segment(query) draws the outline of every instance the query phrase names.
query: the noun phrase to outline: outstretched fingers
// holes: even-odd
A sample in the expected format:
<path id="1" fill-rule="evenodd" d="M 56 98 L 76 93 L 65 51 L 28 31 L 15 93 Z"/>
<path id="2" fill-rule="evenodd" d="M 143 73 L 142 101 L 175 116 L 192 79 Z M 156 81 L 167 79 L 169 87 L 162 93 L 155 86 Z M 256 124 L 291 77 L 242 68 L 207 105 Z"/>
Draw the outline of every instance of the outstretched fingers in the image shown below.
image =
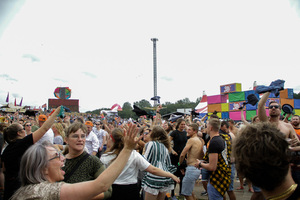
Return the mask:
<path id="1" fill-rule="evenodd" d="M 130 124 L 128 128 L 128 130 L 124 129 L 123 128 L 124 132 L 125 146 L 125 148 L 131 149 L 135 149 L 135 148 L 137 144 L 141 138 L 142 137 L 138 138 L 136 137 L 138 133 L 138 129 L 136 125 L 134 124 Z"/>

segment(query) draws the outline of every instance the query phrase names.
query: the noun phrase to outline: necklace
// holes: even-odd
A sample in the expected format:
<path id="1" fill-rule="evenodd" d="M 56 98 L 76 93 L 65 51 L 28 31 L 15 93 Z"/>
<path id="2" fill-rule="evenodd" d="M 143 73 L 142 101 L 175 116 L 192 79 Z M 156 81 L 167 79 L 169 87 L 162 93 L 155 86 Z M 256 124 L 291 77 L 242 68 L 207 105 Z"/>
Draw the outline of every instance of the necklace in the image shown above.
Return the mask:
<path id="1" fill-rule="evenodd" d="M 273 196 L 267 198 L 267 200 L 273 200 L 286 199 L 286 197 L 290 196 L 296 189 L 297 188 L 297 184 L 294 184 L 290 186 L 291 187 L 287 189 L 287 190 L 280 194 Z"/>

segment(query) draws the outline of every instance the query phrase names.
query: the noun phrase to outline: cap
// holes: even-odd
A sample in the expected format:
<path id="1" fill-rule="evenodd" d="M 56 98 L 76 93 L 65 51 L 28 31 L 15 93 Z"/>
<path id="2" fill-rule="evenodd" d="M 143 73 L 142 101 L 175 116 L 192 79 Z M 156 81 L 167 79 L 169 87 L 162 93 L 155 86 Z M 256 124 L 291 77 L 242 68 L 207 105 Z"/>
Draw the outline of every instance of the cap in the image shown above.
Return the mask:
<path id="1" fill-rule="evenodd" d="M 86 120 L 85 125 L 89 126 L 93 126 L 93 123 L 91 121 L 87 121 Z"/>
<path id="2" fill-rule="evenodd" d="M 247 97 L 248 103 L 252 105 L 252 106 L 256 105 L 256 104 L 259 100 L 257 96 L 254 94 L 249 94 Z"/>
<path id="3" fill-rule="evenodd" d="M 41 121 L 45 122 L 47 119 L 46 115 L 39 115 L 39 116 L 38 120 Z"/>
<path id="4" fill-rule="evenodd" d="M 288 114 L 292 114 L 293 113 L 293 109 L 295 109 L 289 104 L 284 104 L 283 106 L 282 104 L 282 109 L 284 113 Z"/>

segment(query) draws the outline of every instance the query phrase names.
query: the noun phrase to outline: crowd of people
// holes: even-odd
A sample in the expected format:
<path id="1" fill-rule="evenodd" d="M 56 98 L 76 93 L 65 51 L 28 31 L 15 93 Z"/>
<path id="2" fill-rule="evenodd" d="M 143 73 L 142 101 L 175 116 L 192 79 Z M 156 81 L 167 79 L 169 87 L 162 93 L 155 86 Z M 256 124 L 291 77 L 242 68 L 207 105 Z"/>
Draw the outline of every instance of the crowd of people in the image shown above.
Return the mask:
<path id="1" fill-rule="evenodd" d="M 161 105 L 156 108 L 156 116 L 153 120 L 142 118 L 135 121 L 118 118 L 112 121 L 90 116 L 74 116 L 67 114 L 63 118 L 58 116 L 64 107 L 59 107 L 49 114 L 39 114 L 35 116 L 27 116 L 17 113 L 9 115 L 2 114 L 4 121 L 0 123 L 1 164 L 0 173 L 0 186 L 3 191 L 0 199 L 101 199 L 118 200 L 122 199 L 139 200 L 155 200 L 176 199 L 175 192 L 176 184 L 179 184 L 179 194 L 188 200 L 196 200 L 194 189 L 196 182 L 201 180 L 204 190 L 200 195 L 207 195 L 210 200 L 226 199 L 227 194 L 230 200 L 236 200 L 235 189 L 244 189 L 243 183 L 246 179 L 253 200 L 274 199 L 300 199 L 300 118 L 296 115 L 291 116 L 291 120 L 281 117 L 281 105 L 274 101 L 265 106 L 270 93 L 266 92 L 258 103 L 257 111 L 258 115 L 253 118 L 251 122 L 246 121 L 242 109 L 241 114 L 242 121 L 238 125 L 235 121 L 228 119 L 221 119 L 215 114 L 205 116 L 201 119 L 192 115 L 183 116 L 173 123 L 160 115 Z M 234 181 L 238 177 L 241 184 L 239 188 L 234 188 Z M 269 111 L 267 116 L 266 107 Z"/>

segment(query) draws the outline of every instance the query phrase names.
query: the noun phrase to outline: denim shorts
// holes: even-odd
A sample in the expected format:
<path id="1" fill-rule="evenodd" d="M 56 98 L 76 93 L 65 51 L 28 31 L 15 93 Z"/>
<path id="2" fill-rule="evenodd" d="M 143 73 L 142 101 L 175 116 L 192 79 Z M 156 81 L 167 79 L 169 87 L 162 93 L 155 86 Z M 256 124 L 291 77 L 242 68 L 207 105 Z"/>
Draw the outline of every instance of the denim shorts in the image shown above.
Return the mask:
<path id="1" fill-rule="evenodd" d="M 200 176 L 201 172 L 200 169 L 197 168 L 193 166 L 187 166 L 186 169 L 185 175 L 182 181 L 182 185 L 181 194 L 185 196 L 192 196 L 192 194 L 195 184 L 196 180 L 198 180 Z"/>
<path id="2" fill-rule="evenodd" d="M 236 172 L 235 168 L 235 164 L 231 164 L 231 177 L 230 178 L 231 180 L 228 191 L 233 191 L 234 189 L 234 184 L 235 170 Z"/>
<path id="3" fill-rule="evenodd" d="M 211 185 L 210 182 L 209 182 L 207 186 L 207 191 L 209 199 L 216 200 L 223 200 L 223 196 L 214 188 L 215 187 Z"/>
<path id="4" fill-rule="evenodd" d="M 207 170 L 203 168 L 201 170 L 202 177 L 202 181 L 208 181 L 210 176 L 210 171 Z"/>

